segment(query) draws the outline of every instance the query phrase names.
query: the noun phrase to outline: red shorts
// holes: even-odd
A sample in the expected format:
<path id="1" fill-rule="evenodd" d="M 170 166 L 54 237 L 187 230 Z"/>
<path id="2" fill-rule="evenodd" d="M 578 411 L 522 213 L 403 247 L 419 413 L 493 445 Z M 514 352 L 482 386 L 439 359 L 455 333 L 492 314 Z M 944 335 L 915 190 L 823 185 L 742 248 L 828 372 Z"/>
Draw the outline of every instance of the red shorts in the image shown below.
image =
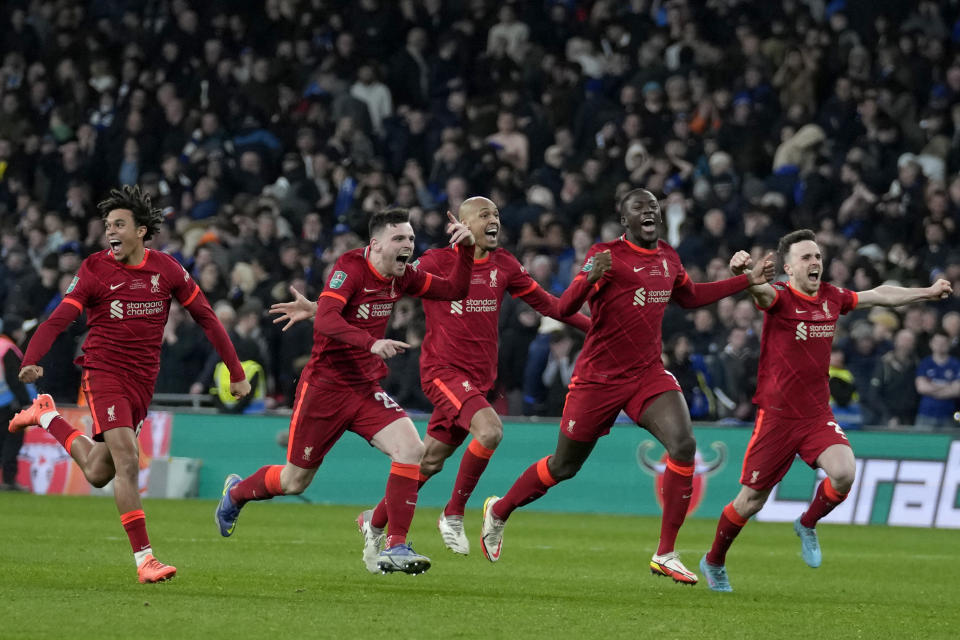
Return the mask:
<path id="1" fill-rule="evenodd" d="M 287 459 L 293 465 L 306 469 L 319 467 L 327 453 L 346 431 L 352 431 L 370 442 L 377 433 L 396 420 L 407 417 L 405 411 L 376 383 L 363 388 L 323 382 L 314 385 L 302 380 L 297 389 L 290 426 Z"/>
<path id="2" fill-rule="evenodd" d="M 93 421 L 93 440 L 103 441 L 103 433 L 108 430 L 121 427 L 133 428 L 138 435 L 146 417 L 153 393 L 153 381 L 149 386 L 133 382 L 127 377 L 100 370 L 84 369 L 81 382 L 81 388 L 85 396 Z"/>
<path id="3" fill-rule="evenodd" d="M 785 418 L 764 409 L 759 408 L 752 436 L 745 455 L 740 483 L 757 491 L 771 489 L 784 477 L 798 454 L 811 468 L 816 468 L 816 458 L 830 446 L 839 444 L 849 446 L 849 441 L 829 410 L 811 418 Z"/>
<path id="4" fill-rule="evenodd" d="M 561 421 L 561 432 L 570 439 L 585 442 L 592 442 L 607 434 L 622 409 L 632 421 L 639 424 L 646 409 L 658 396 L 668 391 L 682 391 L 673 374 L 659 368 L 640 378 L 619 383 L 572 382 L 566 398 Z"/>
<path id="5" fill-rule="evenodd" d="M 463 375 L 450 374 L 427 381 L 423 385 L 423 392 L 435 407 L 427 428 L 427 434 L 439 441 L 452 446 L 459 446 L 467 438 L 472 418 L 480 410 L 490 406 L 486 399 L 487 390 L 478 388 Z"/>

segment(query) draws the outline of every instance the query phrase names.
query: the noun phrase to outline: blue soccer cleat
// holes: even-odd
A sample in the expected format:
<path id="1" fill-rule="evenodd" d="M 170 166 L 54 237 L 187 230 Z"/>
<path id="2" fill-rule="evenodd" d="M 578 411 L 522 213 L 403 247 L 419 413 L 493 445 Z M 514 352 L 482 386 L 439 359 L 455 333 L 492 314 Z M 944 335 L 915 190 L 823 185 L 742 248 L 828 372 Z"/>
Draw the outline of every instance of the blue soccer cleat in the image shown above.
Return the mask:
<path id="1" fill-rule="evenodd" d="M 706 580 L 708 586 L 711 590 L 719 592 L 733 592 L 724 565 L 719 566 L 708 563 L 705 555 L 700 559 L 699 567 Z"/>
<path id="2" fill-rule="evenodd" d="M 413 575 L 424 573 L 431 567 L 431 560 L 427 557 L 416 553 L 408 543 L 404 543 L 391 547 L 380 552 L 378 563 L 380 570 L 385 573 L 402 572 Z"/>
<path id="3" fill-rule="evenodd" d="M 809 528 L 802 525 L 799 516 L 794 523 L 794 529 L 797 536 L 801 538 L 802 547 L 801 548 L 803 558 L 807 565 L 812 568 L 818 568 L 822 562 L 822 555 L 817 534 L 814 528 Z"/>
<path id="4" fill-rule="evenodd" d="M 223 537 L 230 537 L 234 531 L 241 507 L 236 505 L 230 497 L 230 490 L 239 483 L 242 479 L 238 474 L 231 474 L 225 479 L 222 496 L 215 511 L 215 520 Z"/>

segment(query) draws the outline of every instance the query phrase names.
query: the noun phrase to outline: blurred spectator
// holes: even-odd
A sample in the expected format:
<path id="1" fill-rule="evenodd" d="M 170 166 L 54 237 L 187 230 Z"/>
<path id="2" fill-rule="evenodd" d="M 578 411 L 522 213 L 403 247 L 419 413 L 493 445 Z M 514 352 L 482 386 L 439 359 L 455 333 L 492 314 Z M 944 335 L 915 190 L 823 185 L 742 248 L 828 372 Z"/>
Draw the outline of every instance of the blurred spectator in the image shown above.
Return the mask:
<path id="1" fill-rule="evenodd" d="M 9 316 L 0 321 L 0 425 L 6 425 L 20 409 L 28 407 L 37 394 L 33 384 L 26 385 L 18 380 L 23 355 L 21 349 L 25 343 L 26 334 L 17 318 Z M 18 455 L 24 439 L 24 431 L 11 433 L 3 427 L 0 431 L 0 470 L 3 474 L 0 478 L 0 491 L 22 491 L 27 490 L 16 482 L 18 467 Z"/>
<path id="2" fill-rule="evenodd" d="M 916 416 L 918 400 L 915 382 L 918 360 L 916 354 L 916 337 L 909 329 L 901 329 L 894 337 L 893 350 L 883 355 L 874 370 L 871 380 L 870 404 L 876 414 L 867 424 L 878 424 L 892 427 L 912 425 Z"/>
<path id="3" fill-rule="evenodd" d="M 860 429 L 863 425 L 863 416 L 854 375 L 846 366 L 844 351 L 835 345 L 831 353 L 829 371 L 830 406 L 837 423 L 844 429 Z"/>
<path id="4" fill-rule="evenodd" d="M 931 354 L 920 362 L 916 371 L 916 389 L 920 397 L 915 423 L 918 429 L 927 430 L 952 427 L 957 425 L 954 415 L 957 410 L 957 400 L 960 396 L 960 360 L 949 356 L 949 338 L 945 333 L 938 331 L 931 336 L 929 343 Z"/>

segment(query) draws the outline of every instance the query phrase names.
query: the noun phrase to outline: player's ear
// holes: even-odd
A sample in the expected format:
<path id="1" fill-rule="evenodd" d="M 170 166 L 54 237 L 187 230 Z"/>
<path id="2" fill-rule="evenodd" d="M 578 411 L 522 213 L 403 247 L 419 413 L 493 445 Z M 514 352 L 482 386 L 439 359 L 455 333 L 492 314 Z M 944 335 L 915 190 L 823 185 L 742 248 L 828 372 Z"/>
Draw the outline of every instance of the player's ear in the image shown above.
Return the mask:
<path id="1" fill-rule="evenodd" d="M 143 239 L 145 236 L 147 232 L 147 227 L 142 225 L 137 228 L 136 234 L 137 232 L 137 237 Z"/>

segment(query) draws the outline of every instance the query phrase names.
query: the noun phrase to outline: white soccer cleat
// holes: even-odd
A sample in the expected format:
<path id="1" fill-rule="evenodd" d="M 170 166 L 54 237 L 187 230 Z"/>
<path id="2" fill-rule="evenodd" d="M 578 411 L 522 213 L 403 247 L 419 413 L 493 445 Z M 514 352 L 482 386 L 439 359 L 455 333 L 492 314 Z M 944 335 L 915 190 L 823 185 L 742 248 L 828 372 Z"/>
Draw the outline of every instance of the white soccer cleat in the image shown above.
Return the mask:
<path id="1" fill-rule="evenodd" d="M 454 515 L 448 516 L 442 513 L 437 522 L 437 525 L 444 543 L 446 547 L 455 553 L 468 556 L 470 547 L 468 539 L 464 532 L 463 517 Z"/>
<path id="2" fill-rule="evenodd" d="M 373 509 L 361 512 L 357 518 L 357 524 L 360 532 L 364 539 L 363 557 L 363 561 L 366 568 L 370 573 L 377 574 L 381 573 L 381 569 L 379 565 L 379 556 L 383 548 L 385 537 L 384 529 L 376 529 L 369 524 L 372 517 Z"/>
<path id="3" fill-rule="evenodd" d="M 687 570 L 679 559 L 679 555 L 675 550 L 669 553 L 661 555 L 654 554 L 650 562 L 650 569 L 652 574 L 669 577 L 678 583 L 694 585 L 699 581 L 697 575 Z"/>
<path id="4" fill-rule="evenodd" d="M 500 498 L 496 496 L 490 496 L 484 502 L 482 514 L 481 545 L 484 556 L 491 562 L 498 562 L 501 553 L 503 530 L 506 522 L 497 518 L 493 515 L 492 507 Z"/>

